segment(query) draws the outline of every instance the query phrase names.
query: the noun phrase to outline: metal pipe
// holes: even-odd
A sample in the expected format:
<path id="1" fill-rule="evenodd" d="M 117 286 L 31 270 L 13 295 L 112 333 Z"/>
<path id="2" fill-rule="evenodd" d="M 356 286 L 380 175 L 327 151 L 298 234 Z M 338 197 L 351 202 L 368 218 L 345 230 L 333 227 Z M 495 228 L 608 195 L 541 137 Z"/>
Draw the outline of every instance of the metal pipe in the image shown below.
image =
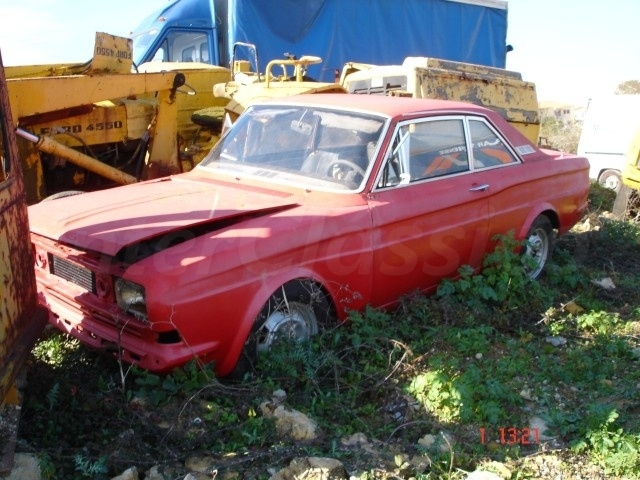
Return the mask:
<path id="1" fill-rule="evenodd" d="M 19 128 L 16 128 L 16 133 L 20 136 L 24 138 L 33 143 L 37 143 L 39 139 L 37 136 Z"/>
<path id="2" fill-rule="evenodd" d="M 16 134 L 35 144 L 38 150 L 63 158 L 83 168 L 122 185 L 134 183 L 137 181 L 135 177 L 103 163 L 100 161 L 62 144 L 54 140 L 50 137 L 43 136 L 39 137 L 17 127 Z"/>

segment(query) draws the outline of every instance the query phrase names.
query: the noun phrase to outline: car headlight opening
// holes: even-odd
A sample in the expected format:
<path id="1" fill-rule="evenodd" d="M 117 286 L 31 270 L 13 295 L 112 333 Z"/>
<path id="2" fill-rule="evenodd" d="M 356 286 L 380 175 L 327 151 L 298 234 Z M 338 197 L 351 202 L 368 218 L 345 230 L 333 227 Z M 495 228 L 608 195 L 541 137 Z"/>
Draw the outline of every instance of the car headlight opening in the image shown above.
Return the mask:
<path id="1" fill-rule="evenodd" d="M 119 307 L 126 312 L 133 315 L 142 320 L 147 320 L 146 295 L 144 286 L 138 284 L 121 278 L 118 278 L 115 282 L 115 290 L 116 300 Z"/>

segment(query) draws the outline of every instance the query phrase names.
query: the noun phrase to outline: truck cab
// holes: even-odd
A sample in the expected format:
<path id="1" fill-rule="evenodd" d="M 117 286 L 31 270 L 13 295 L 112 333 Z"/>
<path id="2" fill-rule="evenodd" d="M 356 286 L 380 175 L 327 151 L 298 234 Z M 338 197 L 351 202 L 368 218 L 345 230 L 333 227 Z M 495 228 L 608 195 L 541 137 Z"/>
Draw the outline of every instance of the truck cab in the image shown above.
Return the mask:
<path id="1" fill-rule="evenodd" d="M 224 49 L 221 44 L 222 36 L 218 34 L 218 25 L 219 19 L 226 15 L 226 1 L 174 0 L 164 7 L 144 19 L 132 34 L 133 41 L 134 63 L 138 65 L 149 62 L 195 62 L 219 65 L 226 63 L 222 53 Z"/>

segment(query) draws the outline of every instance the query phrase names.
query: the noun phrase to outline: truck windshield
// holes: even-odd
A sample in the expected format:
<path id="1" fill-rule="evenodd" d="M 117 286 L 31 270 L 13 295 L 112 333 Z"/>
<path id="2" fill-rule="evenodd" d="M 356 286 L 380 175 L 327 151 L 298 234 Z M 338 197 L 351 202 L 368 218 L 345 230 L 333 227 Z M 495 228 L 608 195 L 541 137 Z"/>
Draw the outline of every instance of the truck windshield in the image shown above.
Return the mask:
<path id="1" fill-rule="evenodd" d="M 150 47 L 155 41 L 158 35 L 159 31 L 158 29 L 152 29 L 143 31 L 133 36 L 133 60 L 136 65 L 140 65 L 144 61 L 150 61 L 143 59 L 148 55 L 148 51 Z"/>
<path id="2" fill-rule="evenodd" d="M 168 62 L 191 62 L 212 63 L 212 54 L 210 38 L 206 31 L 196 30 L 183 30 L 175 29 L 168 31 L 158 44 L 158 36 L 161 31 L 157 29 L 150 29 L 137 34 L 133 38 L 134 63 L 138 64 L 151 61 Z"/>
<path id="3" fill-rule="evenodd" d="M 385 118 L 342 110 L 291 105 L 273 106 L 251 106 L 239 119 L 202 162 L 200 167 L 234 175 L 258 177 L 267 181 L 340 190 L 358 190 L 363 186 L 372 165 L 371 154 L 374 150 L 385 124 Z"/>

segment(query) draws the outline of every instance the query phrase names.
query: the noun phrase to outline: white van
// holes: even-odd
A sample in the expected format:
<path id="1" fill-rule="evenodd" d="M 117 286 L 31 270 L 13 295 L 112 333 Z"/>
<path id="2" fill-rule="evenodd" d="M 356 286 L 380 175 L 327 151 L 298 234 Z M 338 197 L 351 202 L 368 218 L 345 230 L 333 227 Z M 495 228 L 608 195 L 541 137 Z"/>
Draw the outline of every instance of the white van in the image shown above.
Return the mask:
<path id="1" fill-rule="evenodd" d="M 590 160 L 590 177 L 604 186 L 618 191 L 621 185 L 621 173 L 624 168 L 625 160 L 625 155 L 636 131 L 640 126 L 640 94 L 636 95 L 612 95 L 595 98 L 590 101 L 585 116 L 577 151 L 578 155 L 585 156 Z"/>

